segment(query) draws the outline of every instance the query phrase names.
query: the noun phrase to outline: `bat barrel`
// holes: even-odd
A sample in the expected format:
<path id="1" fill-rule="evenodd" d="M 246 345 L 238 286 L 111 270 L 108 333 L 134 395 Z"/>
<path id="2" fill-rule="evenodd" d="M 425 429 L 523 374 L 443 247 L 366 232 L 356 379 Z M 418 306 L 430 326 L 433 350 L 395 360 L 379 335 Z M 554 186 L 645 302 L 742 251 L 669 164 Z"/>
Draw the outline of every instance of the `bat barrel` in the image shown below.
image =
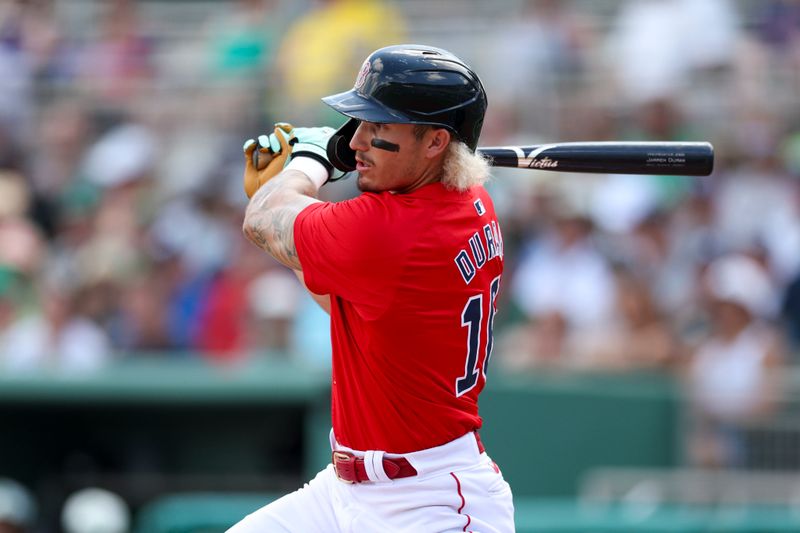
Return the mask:
<path id="1" fill-rule="evenodd" d="M 489 158 L 493 166 L 512 167 L 551 171 L 599 173 L 707 176 L 713 171 L 714 154 L 712 144 L 705 142 L 575 142 L 573 143 L 557 143 L 519 147 L 481 147 L 477 150 Z"/>

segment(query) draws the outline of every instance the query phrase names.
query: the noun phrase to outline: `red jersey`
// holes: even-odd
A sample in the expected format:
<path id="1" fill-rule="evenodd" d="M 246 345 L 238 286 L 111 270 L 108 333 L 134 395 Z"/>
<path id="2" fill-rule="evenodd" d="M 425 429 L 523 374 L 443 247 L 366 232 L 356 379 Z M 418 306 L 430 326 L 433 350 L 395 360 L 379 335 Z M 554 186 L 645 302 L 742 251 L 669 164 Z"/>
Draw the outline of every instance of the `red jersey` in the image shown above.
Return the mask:
<path id="1" fill-rule="evenodd" d="M 332 375 L 332 417 L 334 432 L 339 443 L 354 449 L 406 453 L 440 445 L 481 427 L 477 399 L 485 384 L 487 368 L 492 349 L 492 328 L 503 265 L 503 242 L 492 202 L 484 188 L 478 185 L 461 194 L 435 182 L 407 194 L 367 193 L 340 203 L 316 203 L 302 210 L 294 223 L 294 238 L 306 285 L 313 293 L 331 295 Z"/>

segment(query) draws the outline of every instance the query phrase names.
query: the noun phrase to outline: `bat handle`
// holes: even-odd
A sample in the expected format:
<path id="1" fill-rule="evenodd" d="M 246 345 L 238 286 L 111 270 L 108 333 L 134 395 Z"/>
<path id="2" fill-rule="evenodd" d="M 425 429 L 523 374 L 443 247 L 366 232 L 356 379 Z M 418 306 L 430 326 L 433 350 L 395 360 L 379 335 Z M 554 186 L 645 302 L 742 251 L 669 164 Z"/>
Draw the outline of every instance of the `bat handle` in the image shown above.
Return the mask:
<path id="1" fill-rule="evenodd" d="M 267 167 L 272 160 L 273 159 L 273 155 L 269 153 L 263 153 L 257 148 L 252 152 L 251 159 L 253 166 L 256 170 L 260 171 Z"/>

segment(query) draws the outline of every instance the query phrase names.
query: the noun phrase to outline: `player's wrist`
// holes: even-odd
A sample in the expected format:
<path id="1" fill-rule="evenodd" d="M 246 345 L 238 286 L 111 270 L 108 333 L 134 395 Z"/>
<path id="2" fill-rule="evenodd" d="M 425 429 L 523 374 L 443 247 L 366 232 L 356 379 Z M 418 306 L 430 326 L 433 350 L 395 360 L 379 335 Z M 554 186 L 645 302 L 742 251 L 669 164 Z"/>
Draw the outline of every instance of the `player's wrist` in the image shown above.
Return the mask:
<path id="1" fill-rule="evenodd" d="M 291 159 L 285 170 L 296 170 L 305 174 L 314 184 L 319 189 L 329 180 L 330 170 L 317 159 L 312 157 L 299 156 Z"/>

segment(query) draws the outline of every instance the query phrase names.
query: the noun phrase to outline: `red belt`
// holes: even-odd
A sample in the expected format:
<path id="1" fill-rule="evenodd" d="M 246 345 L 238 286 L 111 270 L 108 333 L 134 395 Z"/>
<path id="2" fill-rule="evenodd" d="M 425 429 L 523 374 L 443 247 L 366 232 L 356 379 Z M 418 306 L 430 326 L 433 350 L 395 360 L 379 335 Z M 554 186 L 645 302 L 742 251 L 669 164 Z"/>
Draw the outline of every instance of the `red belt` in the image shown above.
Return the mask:
<path id="1" fill-rule="evenodd" d="M 332 455 L 332 461 L 338 478 L 342 481 L 348 483 L 360 483 L 370 480 L 362 457 L 357 457 L 350 452 L 336 451 Z M 409 477 L 417 475 L 416 469 L 409 463 L 407 459 L 401 457 L 395 459 L 383 458 L 383 465 L 384 471 L 389 479 L 395 479 Z"/>
<path id="2" fill-rule="evenodd" d="M 332 461 L 337 477 L 342 481 L 348 483 L 358 483 L 370 481 L 369 477 L 367 473 L 363 458 L 355 456 L 352 452 L 334 451 L 332 454 Z M 398 458 L 386 458 L 384 457 L 382 461 L 384 471 L 389 479 L 396 479 L 410 477 L 417 475 L 416 469 L 412 466 L 408 460 L 402 457 Z M 477 432 L 474 433 L 480 454 L 484 452 L 484 447 Z"/>

